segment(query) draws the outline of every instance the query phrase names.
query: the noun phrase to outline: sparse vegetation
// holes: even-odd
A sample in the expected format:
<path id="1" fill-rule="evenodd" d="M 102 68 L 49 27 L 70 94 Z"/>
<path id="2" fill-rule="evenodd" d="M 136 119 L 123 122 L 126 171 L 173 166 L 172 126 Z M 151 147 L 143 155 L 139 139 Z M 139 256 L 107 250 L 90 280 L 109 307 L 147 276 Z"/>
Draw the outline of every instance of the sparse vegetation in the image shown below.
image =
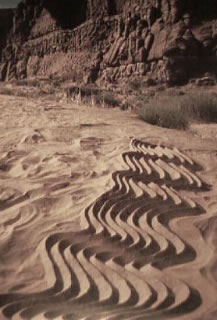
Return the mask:
<path id="1" fill-rule="evenodd" d="M 142 82 L 140 80 L 134 79 L 130 81 L 129 81 L 128 85 L 129 89 L 133 90 L 134 91 L 138 91 L 142 89 Z"/>
<path id="2" fill-rule="evenodd" d="M 123 110 L 128 109 L 134 109 L 144 121 L 153 125 L 169 128 L 180 129 L 184 130 L 187 129 L 191 121 L 198 121 L 217 122 L 217 94 L 213 92 L 209 93 L 202 91 L 199 93 L 194 90 L 185 91 L 175 88 L 163 89 L 159 91 L 152 88 L 141 91 L 136 91 L 136 94 L 127 94 L 123 92 L 111 89 L 102 89 L 96 86 L 87 86 L 73 85 L 69 83 L 62 83 L 62 79 L 51 79 L 47 78 L 39 79 L 31 79 L 17 80 L 7 84 L 2 83 L 0 87 L 0 94 L 17 96 L 31 98 L 39 98 L 43 97 L 47 99 L 67 99 L 76 103 L 80 103 L 91 106 L 106 107 L 110 108 L 119 107 Z"/>
<path id="3" fill-rule="evenodd" d="M 142 119 L 150 124 L 173 129 L 185 129 L 187 128 L 189 123 L 187 115 L 186 115 L 182 112 L 181 107 L 177 102 L 175 99 L 169 98 L 165 98 L 163 99 L 154 99 L 147 103 L 146 105 L 139 109 L 139 114 Z"/>
<path id="4" fill-rule="evenodd" d="M 109 107 L 116 107 L 120 106 L 120 102 L 118 98 L 111 92 L 101 92 L 95 97 L 95 101 L 97 105 L 102 104 Z"/>
<path id="5" fill-rule="evenodd" d="M 43 82 L 39 80 L 16 80 L 9 83 L 2 83 L 0 87 L 0 94 L 3 95 L 17 96 L 21 97 L 34 98 L 39 98 L 43 96 L 47 96 L 51 99 L 55 99 L 55 94 L 58 90 L 58 89 L 54 87 L 53 83 L 50 81 L 43 81 Z"/>
<path id="6" fill-rule="evenodd" d="M 37 79 L 25 79 L 21 80 L 16 80 L 12 81 L 12 84 L 16 85 L 14 86 L 19 86 L 34 87 L 39 87 L 41 86 L 41 82 Z"/>
<path id="7" fill-rule="evenodd" d="M 199 93 L 201 94 L 190 94 L 182 100 L 181 105 L 182 111 L 190 117 L 190 118 L 200 120 L 211 122 L 217 122 L 217 96 L 213 94 L 203 93 Z"/>
<path id="8" fill-rule="evenodd" d="M 77 102 L 81 102 L 88 105 L 93 105 L 107 107 L 117 107 L 121 105 L 121 102 L 116 96 L 113 92 L 99 89 L 100 88 L 92 87 L 88 87 L 83 86 L 83 87 L 72 86 L 68 88 L 67 89 L 67 98 Z"/>
<path id="9" fill-rule="evenodd" d="M 14 95 L 14 90 L 10 88 L 4 87 L 0 87 L 0 94 L 2 95 L 6 95 L 10 96 Z"/>
<path id="10" fill-rule="evenodd" d="M 156 98 L 156 97 L 143 104 L 138 108 L 138 112 L 141 118 L 145 121 L 151 124 L 167 128 L 184 129 L 188 128 L 190 120 L 198 120 L 212 122 L 217 122 L 217 98 L 214 94 L 210 94 L 205 93 L 195 94 L 190 93 L 183 96 L 165 96 L 165 94 L 161 97 Z"/>

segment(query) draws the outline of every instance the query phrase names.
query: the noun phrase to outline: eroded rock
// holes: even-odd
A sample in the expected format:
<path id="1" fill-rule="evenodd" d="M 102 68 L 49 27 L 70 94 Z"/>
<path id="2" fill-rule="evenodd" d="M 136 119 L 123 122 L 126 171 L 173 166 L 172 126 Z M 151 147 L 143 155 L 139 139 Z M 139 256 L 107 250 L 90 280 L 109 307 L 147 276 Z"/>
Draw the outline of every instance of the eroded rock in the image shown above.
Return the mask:
<path id="1" fill-rule="evenodd" d="M 182 84 L 195 77 L 203 78 L 204 74 L 211 71 L 215 78 L 217 74 L 217 15 L 215 1 L 205 0 L 125 0 L 83 0 L 75 5 L 73 1 L 41 0 L 25 0 L 19 4 L 13 19 L 13 29 L 1 56 L 1 62 L 0 75 L 2 80 L 6 80 L 36 76 L 48 76 L 57 74 L 61 76 L 67 75 L 78 81 L 93 82 L 97 80 L 111 82 L 131 77 L 139 77 L 156 82 L 166 82 L 170 84 Z"/>

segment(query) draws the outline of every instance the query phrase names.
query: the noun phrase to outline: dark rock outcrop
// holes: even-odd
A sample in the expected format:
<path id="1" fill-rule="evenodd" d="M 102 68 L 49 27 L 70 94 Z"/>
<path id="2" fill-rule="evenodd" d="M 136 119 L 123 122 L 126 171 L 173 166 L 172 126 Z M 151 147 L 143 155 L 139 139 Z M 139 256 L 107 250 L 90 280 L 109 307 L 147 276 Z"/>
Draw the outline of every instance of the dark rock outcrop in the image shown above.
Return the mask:
<path id="1" fill-rule="evenodd" d="M 0 9 L 0 58 L 2 54 L 2 50 L 5 48 L 7 41 L 7 40 L 9 36 L 10 38 L 9 33 L 12 27 L 13 21 L 13 17 L 14 13 L 13 9 Z M 5 79 L 6 75 L 9 71 L 9 66 L 8 57 L 6 60 L 6 63 L 0 64 L 0 78 Z"/>
<path id="2" fill-rule="evenodd" d="M 13 13 L 13 9 L 0 9 L 0 56 L 2 51 L 6 44 L 6 40 L 9 32 L 12 26 Z"/>
<path id="3" fill-rule="evenodd" d="M 146 79 L 153 83 L 164 82 L 172 84 L 182 84 L 192 78 L 204 76 L 206 72 L 212 73 L 215 78 L 217 71 L 217 18 L 216 1 L 211 0 L 81 0 L 76 2 L 68 0 L 26 0 L 20 3 L 14 17 L 13 29 L 1 57 L 1 70 L 8 70 L 0 75 L 3 80 L 9 80 L 13 78 L 22 78 L 40 75 L 60 75 L 87 82 L 96 81 L 112 82 L 130 77 L 136 77 Z"/>

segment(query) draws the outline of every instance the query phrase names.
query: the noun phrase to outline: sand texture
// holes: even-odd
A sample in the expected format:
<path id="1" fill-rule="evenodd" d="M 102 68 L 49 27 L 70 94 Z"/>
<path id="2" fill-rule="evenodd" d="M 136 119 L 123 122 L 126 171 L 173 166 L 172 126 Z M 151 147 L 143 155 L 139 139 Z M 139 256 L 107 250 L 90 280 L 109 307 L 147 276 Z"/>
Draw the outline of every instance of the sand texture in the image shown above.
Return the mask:
<path id="1" fill-rule="evenodd" d="M 116 320 L 121 319 L 146 320 L 180 319 L 185 320 L 214 320 L 217 315 L 217 125 L 195 124 L 186 132 L 157 128 L 145 123 L 129 111 L 112 110 L 41 100 L 1 96 L 0 101 L 0 309 L 0 319 L 31 319 Z"/>

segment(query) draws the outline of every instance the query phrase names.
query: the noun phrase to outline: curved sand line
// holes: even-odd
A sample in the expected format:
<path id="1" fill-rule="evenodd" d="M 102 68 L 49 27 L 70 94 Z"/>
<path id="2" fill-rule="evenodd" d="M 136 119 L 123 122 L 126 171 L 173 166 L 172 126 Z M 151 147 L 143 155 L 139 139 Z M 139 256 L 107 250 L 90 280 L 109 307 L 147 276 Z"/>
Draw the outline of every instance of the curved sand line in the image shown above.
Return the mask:
<path id="1" fill-rule="evenodd" d="M 83 230 L 76 232 L 65 232 L 48 235 L 40 244 L 37 249 L 42 261 L 48 285 L 48 289 L 30 294 L 9 293 L 0 295 L 0 307 L 3 316 L 10 319 L 121 319 L 167 319 L 175 315 L 179 316 L 196 310 L 202 303 L 200 292 L 183 281 L 177 279 L 172 275 L 164 276 L 164 270 L 169 267 L 186 264 L 195 260 L 198 252 L 188 243 L 171 229 L 170 222 L 179 218 L 204 214 L 205 210 L 192 200 L 181 194 L 180 190 L 202 191 L 209 190 L 208 186 L 197 176 L 196 171 L 203 169 L 179 150 L 151 144 L 133 139 L 130 144 L 133 151 L 125 153 L 121 156 L 129 169 L 112 173 L 114 187 L 94 201 L 85 211 L 82 217 Z M 22 223 L 30 224 L 36 215 L 33 211 Z M 24 201 L 26 197 L 11 200 L 7 206 Z M 60 190 L 65 186 L 54 184 L 50 191 Z M 19 214 L 11 223 L 19 229 Z"/>

